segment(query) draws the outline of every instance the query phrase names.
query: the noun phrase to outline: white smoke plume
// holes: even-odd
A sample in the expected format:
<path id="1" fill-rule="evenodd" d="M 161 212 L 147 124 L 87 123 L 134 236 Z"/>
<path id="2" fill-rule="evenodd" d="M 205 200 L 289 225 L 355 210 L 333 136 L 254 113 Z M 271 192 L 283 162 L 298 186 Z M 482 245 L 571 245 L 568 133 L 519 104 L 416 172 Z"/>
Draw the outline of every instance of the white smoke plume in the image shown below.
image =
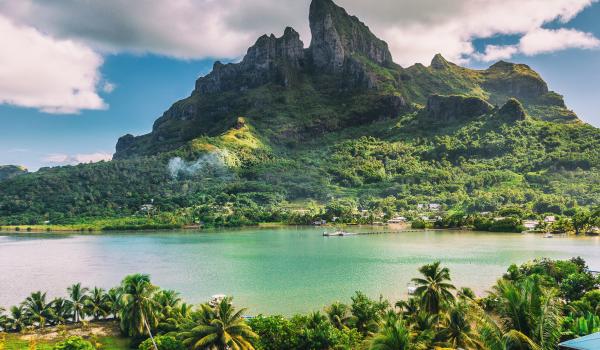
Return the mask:
<path id="1" fill-rule="evenodd" d="M 226 153 L 222 151 L 216 151 L 200 156 L 196 161 L 186 161 L 179 157 L 171 158 L 168 165 L 168 170 L 173 178 L 177 178 L 181 176 L 195 176 L 199 175 L 204 177 L 225 178 L 231 177 L 231 172 L 230 172 L 226 162 Z"/>

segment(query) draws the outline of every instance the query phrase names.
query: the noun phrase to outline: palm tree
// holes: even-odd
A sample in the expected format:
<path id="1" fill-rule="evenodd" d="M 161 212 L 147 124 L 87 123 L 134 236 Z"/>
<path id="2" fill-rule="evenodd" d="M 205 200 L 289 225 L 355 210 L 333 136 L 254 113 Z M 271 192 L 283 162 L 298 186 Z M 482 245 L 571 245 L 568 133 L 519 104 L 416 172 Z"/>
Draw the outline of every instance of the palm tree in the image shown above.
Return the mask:
<path id="1" fill-rule="evenodd" d="M 556 290 L 542 287 L 539 277 L 533 276 L 517 282 L 505 280 L 499 280 L 493 291 L 492 296 L 498 300 L 494 311 L 498 314 L 505 329 L 516 330 L 531 339 L 543 349 L 554 349 L 560 339 L 562 319 L 561 310 L 562 308 Z"/>
<path id="2" fill-rule="evenodd" d="M 478 335 L 473 328 L 471 320 L 469 318 L 469 304 L 462 302 L 457 304 L 450 310 L 446 316 L 444 324 L 438 335 L 442 339 L 441 344 L 451 348 L 478 349 L 482 347 L 482 345 L 478 338 Z"/>
<path id="3" fill-rule="evenodd" d="M 71 309 L 71 305 L 69 301 L 63 298 L 55 298 L 52 302 L 53 311 L 54 315 L 54 324 L 65 324 L 70 317 L 72 313 Z"/>
<path id="4" fill-rule="evenodd" d="M 336 328 L 341 329 L 347 326 L 351 318 L 350 310 L 349 306 L 340 302 L 336 302 L 324 309 L 327 315 L 329 320 Z"/>
<path id="5" fill-rule="evenodd" d="M 451 290 L 457 289 L 450 283 L 451 279 L 448 267 L 441 268 L 439 261 L 432 264 L 422 266 L 419 270 L 423 276 L 423 278 L 413 278 L 412 280 L 417 286 L 415 292 L 420 298 L 422 308 L 431 314 L 438 314 L 442 309 L 446 305 L 455 300 Z"/>
<path id="6" fill-rule="evenodd" d="M 47 322 L 52 322 L 54 315 L 54 311 L 52 307 L 52 302 L 46 302 L 46 293 L 43 293 L 40 291 L 33 293 L 27 297 L 23 304 L 26 315 L 41 328 L 45 326 Z"/>
<path id="7" fill-rule="evenodd" d="M 371 342 L 370 347 L 371 350 L 407 350 L 412 348 L 410 331 L 401 320 L 396 320 L 395 322 L 386 324 L 374 337 Z"/>
<path id="8" fill-rule="evenodd" d="M 158 310 L 156 302 L 152 297 L 158 288 L 151 284 L 149 275 L 143 274 L 135 274 L 126 277 L 122 282 L 121 310 L 119 314 L 121 330 L 126 334 L 130 336 L 140 336 L 147 335 L 152 336 L 151 332 L 151 328 L 155 328 L 158 324 Z"/>
<path id="9" fill-rule="evenodd" d="M 91 292 L 88 297 L 85 301 L 86 311 L 87 314 L 93 317 L 94 321 L 98 321 L 102 318 L 106 318 L 108 314 L 107 296 L 106 295 L 104 289 L 96 287 L 90 291 Z"/>
<path id="10" fill-rule="evenodd" d="M 474 310 L 478 321 L 476 323 L 479 336 L 484 349 L 489 350 L 541 350 L 541 347 L 525 334 L 516 330 L 506 330 L 503 325 L 499 323 L 476 304 L 471 304 Z"/>
<path id="11" fill-rule="evenodd" d="M 17 306 L 12 306 L 9 311 L 10 311 L 10 316 L 9 314 L 8 320 L 7 329 L 12 331 L 19 332 L 23 330 L 30 325 L 30 321 L 27 316 L 25 309 L 23 305 Z"/>
<path id="12" fill-rule="evenodd" d="M 231 303 L 231 298 L 225 298 L 213 309 L 208 304 L 201 305 L 201 316 L 198 323 L 192 328 L 187 331 L 182 333 L 183 343 L 192 350 L 210 349 L 213 350 L 227 350 L 231 349 L 244 350 L 255 350 L 250 341 L 258 338 L 241 316 L 246 310 L 242 309 L 236 312 Z"/>
<path id="13" fill-rule="evenodd" d="M 110 314 L 114 319 L 118 319 L 119 311 L 121 307 L 121 288 L 111 288 L 106 294 L 106 305 L 109 316 Z"/>
<path id="14" fill-rule="evenodd" d="M 6 311 L 3 307 L 0 307 L 0 332 L 9 330 L 8 329 L 8 318 L 5 314 L 5 310 Z"/>
<path id="15" fill-rule="evenodd" d="M 70 300 L 69 301 L 72 312 L 73 313 L 72 318 L 75 323 L 76 323 L 85 318 L 85 305 L 87 298 L 88 288 L 82 287 L 81 283 L 77 283 L 68 288 L 67 291 L 68 291 Z"/>

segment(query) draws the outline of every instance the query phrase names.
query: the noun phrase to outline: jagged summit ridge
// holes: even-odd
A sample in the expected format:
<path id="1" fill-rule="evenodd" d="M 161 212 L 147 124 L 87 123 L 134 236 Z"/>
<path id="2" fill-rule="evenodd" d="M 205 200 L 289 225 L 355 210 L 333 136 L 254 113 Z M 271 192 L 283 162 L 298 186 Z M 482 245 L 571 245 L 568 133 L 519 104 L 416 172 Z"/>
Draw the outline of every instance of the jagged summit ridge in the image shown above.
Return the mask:
<path id="1" fill-rule="evenodd" d="M 312 37 L 310 48 L 314 65 L 332 72 L 341 72 L 347 61 L 355 54 L 362 55 L 381 65 L 389 65 L 393 63 L 391 54 L 386 43 L 375 36 L 366 25 L 357 18 L 349 15 L 344 9 L 338 6 L 332 0 L 313 0 L 310 7 L 309 21 Z"/>
<path id="2" fill-rule="evenodd" d="M 304 45 L 298 33 L 292 27 L 287 27 L 281 37 L 277 38 L 274 34 L 261 36 L 254 45 L 249 48 L 243 60 L 238 64 L 223 64 L 219 61 L 215 62 L 212 73 L 197 80 L 195 92 L 202 94 L 215 93 L 230 90 L 242 90 L 258 86 L 271 81 L 277 81 L 286 86 L 290 80 L 289 70 L 298 70 L 304 65 Z"/>

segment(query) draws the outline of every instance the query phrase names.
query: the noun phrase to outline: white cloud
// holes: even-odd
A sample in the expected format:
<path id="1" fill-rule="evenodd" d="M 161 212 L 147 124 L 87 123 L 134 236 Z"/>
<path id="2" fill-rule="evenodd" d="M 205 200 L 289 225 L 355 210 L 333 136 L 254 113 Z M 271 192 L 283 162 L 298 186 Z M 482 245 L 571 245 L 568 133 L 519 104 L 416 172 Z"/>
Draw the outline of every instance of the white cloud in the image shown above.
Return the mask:
<path id="1" fill-rule="evenodd" d="M 485 61 L 486 62 L 507 59 L 511 57 L 519 52 L 519 45 L 487 45 L 483 54 L 479 53 L 474 53 L 473 57 L 481 61 Z"/>
<path id="2" fill-rule="evenodd" d="M 519 47 L 521 52 L 527 55 L 533 55 L 572 48 L 589 49 L 600 47 L 600 41 L 590 33 L 583 32 L 572 29 L 566 29 L 562 28 L 557 30 L 539 29 L 528 33 L 521 38 Z"/>
<path id="3" fill-rule="evenodd" d="M 101 161 L 108 161 L 112 159 L 112 154 L 108 153 L 100 152 L 85 154 L 72 154 L 74 155 L 66 154 L 49 154 L 42 159 L 46 162 L 59 165 L 73 165 L 83 163 L 93 163 Z"/>
<path id="4" fill-rule="evenodd" d="M 152 53 L 185 59 L 214 57 L 239 58 L 257 37 L 265 33 L 281 33 L 286 24 L 298 29 L 307 47 L 310 41 L 307 17 L 310 0 L 148 0 L 133 4 L 128 0 L 83 1 L 75 0 L 19 0 L 0 0 L 0 13 L 4 13 L 20 23 L 35 27 L 56 37 L 76 39 L 101 52 L 117 52 Z M 515 53 L 527 50 L 527 39 L 545 32 L 543 26 L 551 22 L 565 24 L 597 0 L 457 0 L 450 1 L 426 0 L 415 1 L 409 0 L 336 0 L 339 4 L 368 24 L 376 34 L 388 42 L 396 62 L 406 66 L 418 62 L 427 64 L 437 51 L 458 64 L 474 59 L 507 58 Z M 516 35 L 524 39 L 518 52 L 514 47 L 489 47 L 486 52 L 475 52 L 473 39 L 493 37 L 497 35 Z M 548 46 L 539 53 L 573 47 L 590 48 L 591 33 L 587 38 L 576 38 L 580 42 L 587 39 L 588 45 L 568 46 Z M 554 35 L 566 35 L 559 30 Z"/>
<path id="5" fill-rule="evenodd" d="M 0 0 L 0 12 L 7 13 L 22 22 L 61 37 L 78 39 L 97 49 L 110 52 L 150 52 L 179 58 L 238 57 L 244 54 L 247 47 L 262 33 L 281 33 L 286 24 L 295 27 L 301 34 L 306 46 L 310 41 L 307 19 L 310 0 L 206 0 L 202 1 L 186 0 L 147 0 L 134 6 L 129 0 L 82 1 L 74 0 L 45 1 L 41 0 Z M 473 39 L 505 34 L 524 36 L 523 51 L 528 38 L 540 34 L 544 24 L 554 21 L 566 23 L 596 0 L 458 0 L 450 1 L 428 0 L 415 1 L 381 0 L 375 1 L 353 0 L 337 0 L 339 4 L 368 24 L 374 32 L 388 42 L 396 61 L 404 66 L 417 62 L 428 63 L 437 51 L 455 62 L 465 62 L 472 58 L 505 57 L 515 49 L 504 47 L 491 47 L 487 53 L 476 53 L 472 43 Z M 543 52 L 570 47 L 587 48 L 591 46 L 548 46 Z"/>
<path id="6" fill-rule="evenodd" d="M 87 47 L 69 40 L 57 40 L 30 27 L 16 25 L 0 14 L 0 84 L 0 103 L 36 108 L 48 113 L 76 113 L 82 109 L 104 109 L 106 105 L 96 92 L 96 85 L 99 78 L 98 70 L 103 61 L 102 57 Z"/>
<path id="7" fill-rule="evenodd" d="M 503 45 L 505 46 L 487 45 L 484 54 L 476 53 L 473 58 L 486 62 L 509 58 L 518 53 L 530 56 L 573 48 L 586 49 L 592 49 L 600 47 L 600 41 L 591 34 L 572 29 L 566 29 L 562 28 L 557 30 L 543 29 L 536 29 L 524 35 L 516 45 Z"/>

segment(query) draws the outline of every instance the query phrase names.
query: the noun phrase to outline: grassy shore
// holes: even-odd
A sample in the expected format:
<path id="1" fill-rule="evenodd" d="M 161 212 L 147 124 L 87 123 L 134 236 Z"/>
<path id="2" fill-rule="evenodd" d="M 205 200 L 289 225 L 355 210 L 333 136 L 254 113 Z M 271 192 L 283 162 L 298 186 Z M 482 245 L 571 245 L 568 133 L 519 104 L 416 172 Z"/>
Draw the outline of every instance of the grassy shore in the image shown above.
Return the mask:
<path id="1" fill-rule="evenodd" d="M 97 349 L 108 350 L 125 350 L 130 349 L 130 340 L 121 336 L 119 330 L 117 322 L 103 322 L 91 323 L 84 325 L 71 325 L 56 327 L 49 327 L 39 331 L 16 333 L 0 334 L 0 350 L 51 350 L 56 343 L 64 340 L 71 336 L 79 336 L 91 342 Z"/>

